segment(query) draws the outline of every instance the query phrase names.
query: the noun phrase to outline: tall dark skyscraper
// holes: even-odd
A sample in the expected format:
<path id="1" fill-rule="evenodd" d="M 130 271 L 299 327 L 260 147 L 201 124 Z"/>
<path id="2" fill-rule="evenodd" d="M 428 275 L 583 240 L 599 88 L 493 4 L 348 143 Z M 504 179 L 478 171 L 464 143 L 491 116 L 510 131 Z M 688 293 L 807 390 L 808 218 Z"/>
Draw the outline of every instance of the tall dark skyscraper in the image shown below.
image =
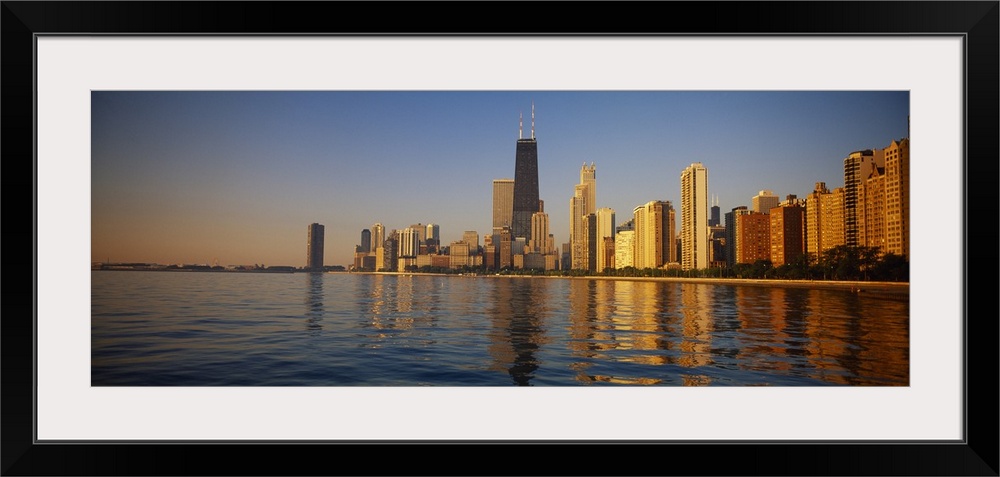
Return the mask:
<path id="1" fill-rule="evenodd" d="M 528 140 L 522 137 L 523 125 L 523 118 L 519 120 L 519 138 L 516 145 L 516 155 L 513 200 L 513 214 L 511 228 L 513 237 L 523 237 L 527 240 L 531 240 L 531 218 L 534 213 L 539 211 L 538 165 L 537 144 L 534 132 L 534 107 L 532 103 L 531 136 Z"/>
<path id="2" fill-rule="evenodd" d="M 709 226 L 721 226 L 720 217 L 720 208 L 718 204 L 718 197 L 713 197 L 713 204 L 710 209 L 711 213 L 708 223 Z"/>
<path id="3" fill-rule="evenodd" d="M 368 229 L 363 229 L 361 233 L 361 252 L 368 253 L 372 251 L 371 242 L 372 237 L 371 236 L 371 231 Z"/>
<path id="4" fill-rule="evenodd" d="M 308 226 L 307 247 L 307 268 L 316 271 L 322 271 L 324 264 L 324 226 L 317 223 L 313 223 Z"/>

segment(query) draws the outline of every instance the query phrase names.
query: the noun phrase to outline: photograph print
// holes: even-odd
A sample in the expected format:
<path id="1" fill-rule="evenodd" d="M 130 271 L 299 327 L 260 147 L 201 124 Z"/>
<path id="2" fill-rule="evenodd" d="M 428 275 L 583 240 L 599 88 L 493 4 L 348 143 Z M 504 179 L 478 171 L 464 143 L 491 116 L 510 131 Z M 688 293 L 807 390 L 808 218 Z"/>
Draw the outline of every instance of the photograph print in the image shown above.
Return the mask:
<path id="1" fill-rule="evenodd" d="M 91 386 L 242 386 L 371 387 L 806 386 L 910 386 L 910 96 L 908 91 L 598 90 L 583 91 L 93 90 L 91 94 Z"/>

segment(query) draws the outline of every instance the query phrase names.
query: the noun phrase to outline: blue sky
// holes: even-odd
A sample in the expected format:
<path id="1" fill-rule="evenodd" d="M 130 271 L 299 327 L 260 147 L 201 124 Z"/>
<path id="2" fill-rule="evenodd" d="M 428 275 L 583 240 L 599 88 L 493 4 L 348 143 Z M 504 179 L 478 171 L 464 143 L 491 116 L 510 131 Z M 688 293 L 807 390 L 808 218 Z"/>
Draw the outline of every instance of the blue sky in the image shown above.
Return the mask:
<path id="1" fill-rule="evenodd" d="M 680 171 L 695 161 L 708 168 L 708 188 L 724 213 L 749 201 L 761 189 L 804 197 L 819 181 L 831 188 L 843 186 L 842 159 L 854 150 L 885 147 L 908 134 L 909 93 L 905 91 L 872 92 L 748 91 L 510 91 L 382 91 L 194 92 L 96 91 L 92 93 L 92 260 L 172 263 L 305 265 L 307 224 L 316 222 L 326 225 L 326 265 L 349 265 L 363 229 L 379 221 L 390 231 L 418 223 L 439 223 L 443 242 L 460 240 L 465 229 L 487 234 L 491 226 L 492 179 L 513 178 L 519 113 L 524 115 L 524 136 L 529 137 L 531 106 L 534 102 L 539 161 L 539 187 L 557 244 L 568 241 L 569 205 L 582 163 L 597 165 L 597 206 L 614 208 L 619 225 L 630 218 L 633 207 L 652 200 L 669 200 L 679 206 Z"/>

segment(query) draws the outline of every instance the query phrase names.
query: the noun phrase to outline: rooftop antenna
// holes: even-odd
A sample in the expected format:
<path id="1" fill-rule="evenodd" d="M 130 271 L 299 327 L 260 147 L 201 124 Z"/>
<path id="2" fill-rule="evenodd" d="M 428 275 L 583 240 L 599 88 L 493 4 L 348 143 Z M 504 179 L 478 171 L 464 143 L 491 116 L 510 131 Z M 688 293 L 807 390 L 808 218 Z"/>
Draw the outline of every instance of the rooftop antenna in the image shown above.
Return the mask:
<path id="1" fill-rule="evenodd" d="M 532 100 L 531 107 L 531 139 L 535 139 L 534 121 L 535 117 L 534 110 L 534 105 Z"/>
<path id="2" fill-rule="evenodd" d="M 522 134 L 523 128 L 523 113 L 519 111 L 519 140 L 523 138 L 523 132 Z"/>

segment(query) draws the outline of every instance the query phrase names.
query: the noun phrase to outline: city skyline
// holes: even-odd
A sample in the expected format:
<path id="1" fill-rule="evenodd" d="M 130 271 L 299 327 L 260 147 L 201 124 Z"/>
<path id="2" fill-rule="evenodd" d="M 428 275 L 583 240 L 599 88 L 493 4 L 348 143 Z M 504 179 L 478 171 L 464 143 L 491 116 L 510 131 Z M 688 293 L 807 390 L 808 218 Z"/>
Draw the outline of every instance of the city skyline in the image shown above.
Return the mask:
<path id="1" fill-rule="evenodd" d="M 465 230 L 486 234 L 492 229 L 493 180 L 515 177 L 515 140 L 520 138 L 520 118 L 535 110 L 531 136 L 537 140 L 539 199 L 556 205 L 546 208 L 556 246 L 569 241 L 569 213 L 559 211 L 573 194 L 581 163 L 595 164 L 599 173 L 595 207 L 624 212 L 657 199 L 680 205 L 680 173 L 694 161 L 710 170 L 707 193 L 724 213 L 750 202 L 761 190 L 804 198 L 818 181 L 831 188 L 843 186 L 843 160 L 854 151 L 884 147 L 908 134 L 909 96 L 907 92 L 641 92 L 96 92 L 92 93 L 92 261 L 292 265 L 303 266 L 303 226 L 316 222 L 326 227 L 325 264 L 350 266 L 362 230 L 382 223 L 386 234 L 418 223 L 439 225 L 443 245 L 461 239 Z"/>

